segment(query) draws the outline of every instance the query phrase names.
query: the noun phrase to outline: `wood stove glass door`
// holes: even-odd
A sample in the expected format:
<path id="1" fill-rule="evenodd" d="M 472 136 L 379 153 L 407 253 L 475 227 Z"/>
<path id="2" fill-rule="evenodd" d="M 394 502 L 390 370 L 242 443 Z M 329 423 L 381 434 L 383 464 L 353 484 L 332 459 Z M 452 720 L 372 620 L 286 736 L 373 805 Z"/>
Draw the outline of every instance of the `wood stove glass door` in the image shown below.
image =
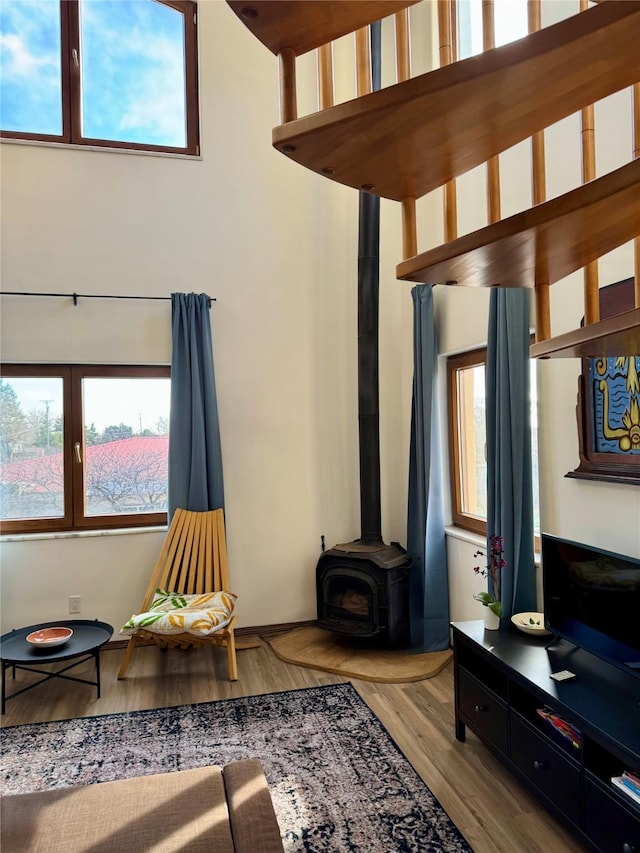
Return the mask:
<path id="1" fill-rule="evenodd" d="M 340 632 L 364 636 L 372 636 L 380 631 L 378 592 L 375 582 L 363 572 L 359 572 L 353 569 L 334 567 L 327 572 L 323 580 L 323 617 L 320 621 L 323 626 Z"/>

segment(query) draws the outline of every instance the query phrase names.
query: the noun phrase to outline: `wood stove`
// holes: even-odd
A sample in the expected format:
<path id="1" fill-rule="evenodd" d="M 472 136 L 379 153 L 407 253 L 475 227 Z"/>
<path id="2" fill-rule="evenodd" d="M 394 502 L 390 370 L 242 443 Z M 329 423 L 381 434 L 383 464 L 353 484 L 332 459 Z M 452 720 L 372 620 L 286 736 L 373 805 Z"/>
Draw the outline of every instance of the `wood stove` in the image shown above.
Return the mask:
<path id="1" fill-rule="evenodd" d="M 408 603 L 408 592 L 410 561 L 405 551 L 396 542 L 386 546 L 381 540 L 378 544 L 365 545 L 360 541 L 335 546 L 321 555 L 316 571 L 316 584 L 319 626 L 355 638 L 372 641 L 375 646 L 394 647 L 408 645 L 410 639 Z"/>
<path id="2" fill-rule="evenodd" d="M 388 646 L 408 645 L 410 641 L 409 618 L 409 575 L 411 561 L 404 549 L 396 543 L 384 544 L 381 531 L 379 405 L 379 247 L 380 199 L 365 192 L 359 194 L 358 276 L 358 368 L 361 537 L 354 542 L 336 545 L 321 555 L 316 570 L 318 624 L 325 629 Z M 380 22 L 371 25 L 372 88 L 380 88 Z"/>

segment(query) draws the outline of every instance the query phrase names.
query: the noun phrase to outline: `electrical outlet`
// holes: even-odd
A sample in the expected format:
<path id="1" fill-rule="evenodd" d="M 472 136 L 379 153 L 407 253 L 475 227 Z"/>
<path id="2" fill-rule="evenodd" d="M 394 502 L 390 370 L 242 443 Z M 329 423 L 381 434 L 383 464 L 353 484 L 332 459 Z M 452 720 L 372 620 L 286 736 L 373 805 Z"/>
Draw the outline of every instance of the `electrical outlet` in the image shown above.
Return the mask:
<path id="1" fill-rule="evenodd" d="M 81 596 L 77 595 L 78 596 L 69 596 L 69 613 L 74 614 L 79 614 L 81 611 Z"/>

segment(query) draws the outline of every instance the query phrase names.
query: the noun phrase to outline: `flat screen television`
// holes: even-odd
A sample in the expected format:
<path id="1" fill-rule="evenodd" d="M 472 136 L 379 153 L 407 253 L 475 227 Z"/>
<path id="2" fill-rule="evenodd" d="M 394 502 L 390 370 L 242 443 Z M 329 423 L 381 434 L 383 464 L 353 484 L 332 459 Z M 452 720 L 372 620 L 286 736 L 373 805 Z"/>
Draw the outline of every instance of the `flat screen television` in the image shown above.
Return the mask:
<path id="1" fill-rule="evenodd" d="M 640 560 L 594 547 L 559 538 L 543 533 L 541 537 L 542 555 L 545 626 L 551 632 L 618 666 L 640 675 Z"/>

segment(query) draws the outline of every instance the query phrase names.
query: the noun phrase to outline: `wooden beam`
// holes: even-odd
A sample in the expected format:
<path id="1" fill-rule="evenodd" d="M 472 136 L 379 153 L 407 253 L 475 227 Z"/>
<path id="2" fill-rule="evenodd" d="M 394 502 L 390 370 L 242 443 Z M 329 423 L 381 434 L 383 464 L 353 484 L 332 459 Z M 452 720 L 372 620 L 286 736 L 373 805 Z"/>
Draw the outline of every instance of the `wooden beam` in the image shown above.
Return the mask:
<path id="1" fill-rule="evenodd" d="M 282 125 L 294 121 L 297 117 L 296 67 L 296 58 L 295 53 L 292 49 L 285 48 L 278 54 L 279 66 L 280 119 Z"/>
<path id="2" fill-rule="evenodd" d="M 402 223 L 403 245 L 403 258 L 411 258 L 417 254 L 417 236 L 416 213 L 416 200 L 408 197 L 402 200 Z"/>
<path id="3" fill-rule="evenodd" d="M 323 110 L 334 106 L 333 54 L 332 44 L 331 43 L 318 47 L 317 54 L 318 96 L 319 109 Z"/>
<path id="4" fill-rule="evenodd" d="M 452 0 L 438 0 L 438 22 L 440 53 L 440 63 L 441 67 L 448 65 L 453 61 L 455 36 L 452 31 L 453 4 Z M 444 238 L 446 242 L 457 238 L 457 196 L 455 179 L 451 179 L 445 184 L 443 198 L 444 230 Z"/>
<path id="5" fill-rule="evenodd" d="M 582 173 L 582 182 L 586 183 L 595 179 L 596 175 L 595 156 L 595 117 L 593 104 L 582 108 L 580 119 L 581 127 Z M 586 265 L 583 272 L 584 284 L 584 294 L 585 324 L 599 321 L 598 265 L 597 259 Z M 586 12 L 589 7 L 589 0 L 580 0 L 580 13 Z"/>

